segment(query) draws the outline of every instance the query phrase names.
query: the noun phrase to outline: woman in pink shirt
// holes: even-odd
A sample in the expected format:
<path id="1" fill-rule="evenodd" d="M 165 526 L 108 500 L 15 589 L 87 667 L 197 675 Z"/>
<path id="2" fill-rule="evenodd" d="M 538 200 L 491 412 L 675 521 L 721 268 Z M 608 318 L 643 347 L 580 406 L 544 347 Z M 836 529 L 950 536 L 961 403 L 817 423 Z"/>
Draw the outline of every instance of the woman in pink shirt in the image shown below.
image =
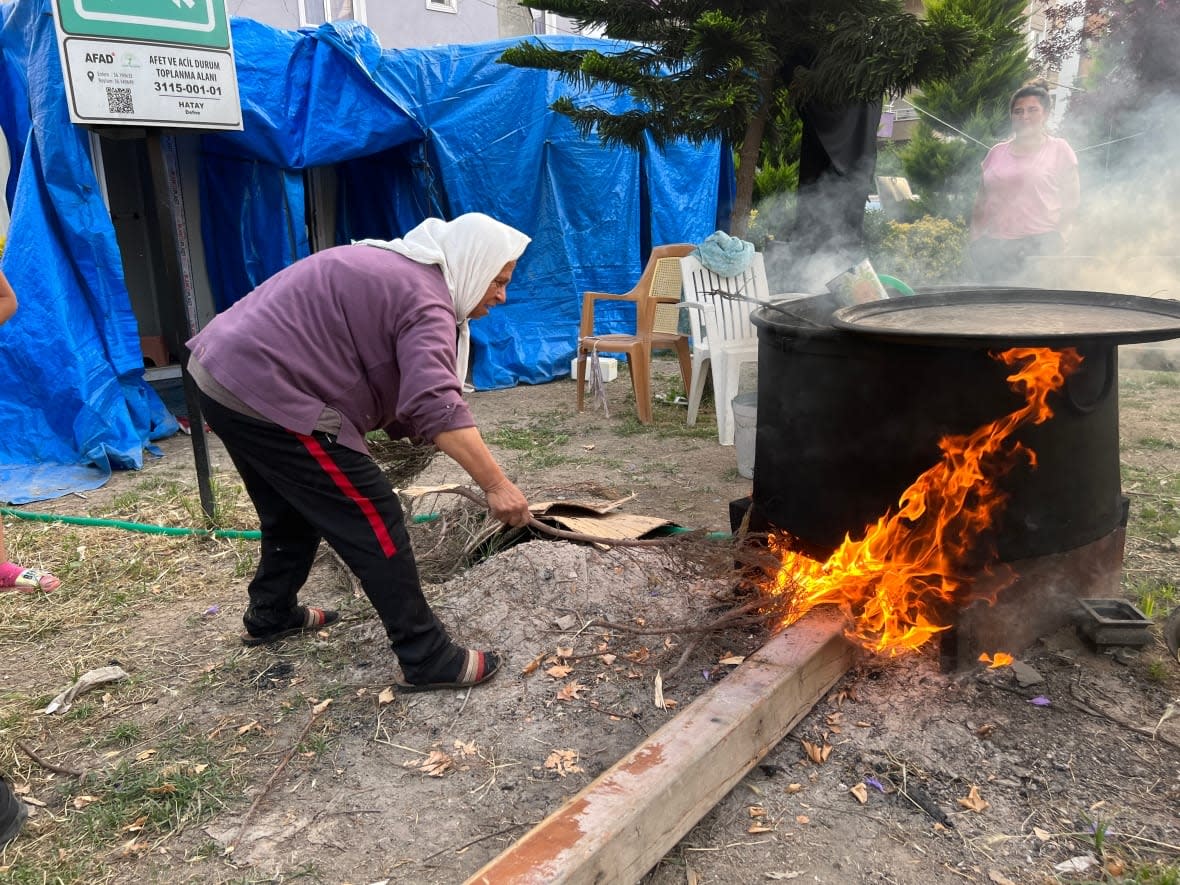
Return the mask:
<path id="1" fill-rule="evenodd" d="M 1027 283 L 1028 258 L 1063 254 L 1065 236 L 1079 202 L 1079 184 L 1076 155 L 1065 140 L 1047 134 L 1046 124 L 1050 109 L 1050 96 L 1043 81 L 1036 81 L 1016 91 L 1009 102 L 1013 136 L 990 149 L 982 164 L 982 178 L 971 220 L 971 254 L 980 281 L 991 283 Z"/>

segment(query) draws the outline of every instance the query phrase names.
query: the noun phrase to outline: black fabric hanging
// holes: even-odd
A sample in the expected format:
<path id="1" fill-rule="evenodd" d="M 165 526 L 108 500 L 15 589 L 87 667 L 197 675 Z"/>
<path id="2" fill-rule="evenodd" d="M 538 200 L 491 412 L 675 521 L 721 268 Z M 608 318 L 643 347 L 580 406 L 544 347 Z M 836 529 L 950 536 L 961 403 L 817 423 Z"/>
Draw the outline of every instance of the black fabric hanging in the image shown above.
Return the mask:
<path id="1" fill-rule="evenodd" d="M 864 209 L 867 196 L 872 191 L 876 157 L 876 135 L 881 115 L 881 105 L 879 101 L 858 103 L 833 108 L 814 105 L 803 106 L 799 112 L 803 122 L 796 221 L 791 240 L 796 250 L 815 251 L 833 249 L 849 253 L 849 257 L 859 260 L 862 250 Z"/>

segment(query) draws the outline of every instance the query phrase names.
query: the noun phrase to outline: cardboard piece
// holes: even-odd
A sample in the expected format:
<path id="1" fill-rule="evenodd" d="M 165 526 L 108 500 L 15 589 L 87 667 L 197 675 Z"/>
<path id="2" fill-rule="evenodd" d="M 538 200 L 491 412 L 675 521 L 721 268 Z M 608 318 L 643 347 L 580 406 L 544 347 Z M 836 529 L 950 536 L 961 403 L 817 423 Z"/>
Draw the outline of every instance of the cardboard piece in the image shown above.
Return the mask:
<path id="1" fill-rule="evenodd" d="M 536 518 L 551 522 L 567 530 L 597 537 L 617 539 L 637 539 L 656 529 L 671 525 L 671 521 L 663 518 L 614 512 L 621 504 L 632 499 L 632 495 L 616 501 L 606 502 L 595 500 L 568 500 L 537 503 L 529 506 Z"/>
<path id="2" fill-rule="evenodd" d="M 623 504 L 633 499 L 634 494 L 612 501 L 597 499 L 576 499 L 547 501 L 531 504 L 530 509 L 536 519 L 546 521 L 566 530 L 597 537 L 622 540 L 637 539 L 657 529 L 675 524 L 670 520 L 664 518 L 614 512 Z M 437 486 L 416 486 L 400 490 L 404 494 L 414 499 L 459 488 L 457 483 Z"/>

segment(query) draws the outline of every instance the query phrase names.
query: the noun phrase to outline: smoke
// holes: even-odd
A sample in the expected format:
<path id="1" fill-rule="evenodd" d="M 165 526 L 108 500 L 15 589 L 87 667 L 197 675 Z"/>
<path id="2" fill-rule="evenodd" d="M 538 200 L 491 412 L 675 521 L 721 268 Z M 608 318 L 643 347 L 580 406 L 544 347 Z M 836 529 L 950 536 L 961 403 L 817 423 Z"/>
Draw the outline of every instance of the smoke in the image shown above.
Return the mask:
<path id="1" fill-rule="evenodd" d="M 1047 261 L 1039 276 L 1041 285 L 1054 288 L 1123 293 L 1180 300 L 1180 249 L 1175 241 L 1180 212 L 1180 172 L 1172 156 L 1175 144 L 1180 143 L 1180 98 L 1173 94 L 1159 94 L 1132 110 L 1109 117 L 1105 125 L 1084 127 L 1071 123 L 1068 113 L 1063 130 L 1078 157 L 1083 199 L 1073 230 L 1068 234 L 1066 256 Z"/>
<path id="2" fill-rule="evenodd" d="M 775 194 L 756 205 L 755 228 L 769 232 L 773 239 L 767 239 L 764 247 L 767 277 L 773 294 L 797 293 L 816 294 L 827 292 L 826 283 L 866 257 L 862 234 L 856 219 L 850 217 L 850 206 L 863 215 L 866 194 L 860 191 L 860 184 L 829 173 L 816 183 L 805 186 L 798 194 Z"/>
<path id="3" fill-rule="evenodd" d="M 1080 208 L 1068 233 L 1065 255 L 1036 259 L 1028 284 L 1053 289 L 1119 293 L 1180 300 L 1180 165 L 1175 161 L 1176 145 L 1180 144 L 1180 91 L 1139 71 L 1128 73 L 1133 54 L 1122 56 L 1121 83 L 1105 77 L 1071 99 L 1057 131 L 1077 153 L 1082 190 Z M 800 195 L 776 195 L 758 204 L 753 232 L 773 234 L 764 247 L 771 290 L 776 293 L 822 293 L 826 282 L 868 255 L 857 230 L 850 237 L 848 181 L 830 175 Z M 960 209 L 967 209 L 978 184 L 978 161 L 960 164 L 971 173 L 945 185 L 944 191 L 962 195 Z M 984 148 L 962 139 L 962 150 L 983 160 Z M 945 274 L 947 284 L 970 281 L 970 262 L 963 267 L 964 279 Z M 1174 34 L 1167 46 L 1180 45 L 1180 34 Z M 1138 69 L 1151 61 L 1140 56 Z M 1166 26 L 1172 19 L 1160 18 L 1160 28 Z M 939 277 L 939 269 L 931 266 L 930 272 Z M 888 267 L 879 266 L 878 271 L 892 273 Z"/>

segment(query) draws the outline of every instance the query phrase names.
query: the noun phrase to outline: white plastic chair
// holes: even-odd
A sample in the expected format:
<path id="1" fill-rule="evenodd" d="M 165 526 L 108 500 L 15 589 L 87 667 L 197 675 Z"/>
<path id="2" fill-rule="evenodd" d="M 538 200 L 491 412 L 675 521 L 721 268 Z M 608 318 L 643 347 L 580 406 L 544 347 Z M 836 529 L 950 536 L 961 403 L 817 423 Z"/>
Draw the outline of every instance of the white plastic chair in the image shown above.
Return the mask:
<path id="1" fill-rule="evenodd" d="M 704 267 L 694 256 L 680 258 L 685 301 L 682 307 L 688 309 L 693 343 L 687 424 L 695 425 L 707 371 L 712 373 L 719 442 L 723 445 L 734 445 L 734 424 L 731 402 L 738 392 L 742 363 L 757 362 L 757 332 L 749 316 L 758 304 L 771 300 L 762 253 L 755 253 L 749 267 L 739 276 L 723 277 Z"/>

